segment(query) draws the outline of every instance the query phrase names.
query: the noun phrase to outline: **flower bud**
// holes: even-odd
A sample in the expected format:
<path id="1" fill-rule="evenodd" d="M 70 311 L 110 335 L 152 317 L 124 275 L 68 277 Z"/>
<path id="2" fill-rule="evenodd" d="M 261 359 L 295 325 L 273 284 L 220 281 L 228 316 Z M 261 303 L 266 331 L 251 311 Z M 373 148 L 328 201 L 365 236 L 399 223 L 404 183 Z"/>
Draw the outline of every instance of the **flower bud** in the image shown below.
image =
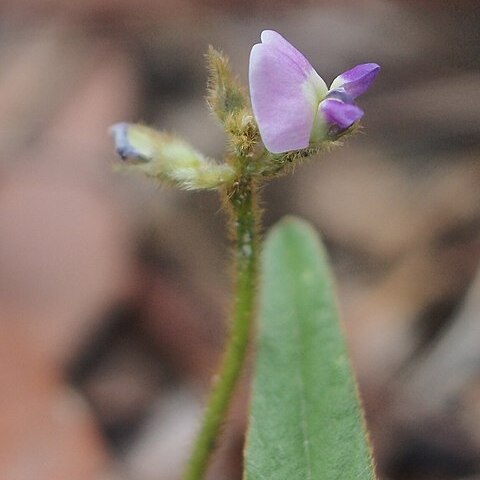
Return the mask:
<path id="1" fill-rule="evenodd" d="M 224 125 L 228 121 L 230 117 L 242 112 L 248 104 L 245 92 L 237 77 L 232 72 L 228 58 L 222 53 L 210 46 L 206 56 L 209 73 L 207 102 L 210 108 Z"/>
<path id="2" fill-rule="evenodd" d="M 137 124 L 119 123 L 111 126 L 110 131 L 114 138 L 117 152 L 124 161 L 127 168 L 139 171 L 164 183 L 188 190 L 203 189 L 215 189 L 232 182 L 234 178 L 234 170 L 228 164 L 218 164 L 203 156 L 184 141 L 172 135 L 156 131 L 148 127 Z"/>

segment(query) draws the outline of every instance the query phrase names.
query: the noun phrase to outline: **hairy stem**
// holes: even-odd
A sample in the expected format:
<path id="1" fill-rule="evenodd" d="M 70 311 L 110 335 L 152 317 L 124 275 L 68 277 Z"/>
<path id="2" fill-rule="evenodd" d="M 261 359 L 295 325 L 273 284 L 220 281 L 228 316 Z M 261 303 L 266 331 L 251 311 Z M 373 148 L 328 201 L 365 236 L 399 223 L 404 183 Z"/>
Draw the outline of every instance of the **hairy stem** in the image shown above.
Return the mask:
<path id="1" fill-rule="evenodd" d="M 235 291 L 233 315 L 233 322 L 224 355 L 219 375 L 211 393 L 201 428 L 188 466 L 183 480 L 201 480 L 205 475 L 210 457 L 213 451 L 236 386 L 240 377 L 247 353 L 252 329 L 255 307 L 257 276 L 257 246 L 258 228 L 257 209 L 255 203 L 255 186 L 248 177 L 242 177 L 231 190 L 226 192 L 232 219 L 232 226 L 235 239 Z"/>

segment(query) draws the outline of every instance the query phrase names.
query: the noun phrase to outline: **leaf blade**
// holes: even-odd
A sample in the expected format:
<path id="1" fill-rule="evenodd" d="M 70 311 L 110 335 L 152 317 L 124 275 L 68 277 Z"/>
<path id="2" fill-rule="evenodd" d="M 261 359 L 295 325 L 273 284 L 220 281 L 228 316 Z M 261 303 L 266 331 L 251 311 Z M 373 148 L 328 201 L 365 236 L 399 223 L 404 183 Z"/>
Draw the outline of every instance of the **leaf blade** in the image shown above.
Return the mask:
<path id="1" fill-rule="evenodd" d="M 313 229 L 302 221 L 291 218 L 280 222 L 267 237 L 263 257 L 263 276 L 259 330 L 259 344 L 252 402 L 252 410 L 246 450 L 245 480 L 349 480 L 358 479 L 373 480 L 375 476 L 354 381 L 339 323 L 331 278 L 325 253 Z"/>

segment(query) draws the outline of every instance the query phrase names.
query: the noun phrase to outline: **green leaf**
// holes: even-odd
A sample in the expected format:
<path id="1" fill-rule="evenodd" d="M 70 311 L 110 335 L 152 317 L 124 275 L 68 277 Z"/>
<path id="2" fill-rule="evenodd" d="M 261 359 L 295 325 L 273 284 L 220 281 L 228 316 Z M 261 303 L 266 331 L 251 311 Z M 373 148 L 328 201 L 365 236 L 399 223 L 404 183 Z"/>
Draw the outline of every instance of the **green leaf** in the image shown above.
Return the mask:
<path id="1" fill-rule="evenodd" d="M 370 480 L 375 478 L 374 470 L 355 383 L 340 326 L 331 277 L 325 252 L 314 230 L 302 220 L 289 218 L 280 222 L 267 237 L 263 254 L 263 277 L 259 326 L 259 335 L 250 424 L 247 440 L 245 464 L 245 480 Z"/>

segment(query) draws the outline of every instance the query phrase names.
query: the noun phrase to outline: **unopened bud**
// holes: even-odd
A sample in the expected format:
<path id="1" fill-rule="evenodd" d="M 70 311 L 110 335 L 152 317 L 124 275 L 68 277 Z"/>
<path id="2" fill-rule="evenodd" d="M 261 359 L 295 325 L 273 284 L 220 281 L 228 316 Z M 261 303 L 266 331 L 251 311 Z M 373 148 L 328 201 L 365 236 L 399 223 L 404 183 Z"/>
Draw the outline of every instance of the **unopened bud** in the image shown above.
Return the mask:
<path id="1" fill-rule="evenodd" d="M 127 168 L 139 171 L 162 182 L 187 190 L 204 189 L 214 189 L 232 182 L 234 178 L 234 169 L 226 164 L 218 164 L 202 155 L 184 141 L 172 135 L 157 131 L 145 126 L 137 124 L 119 123 L 111 126 L 110 131 L 115 140 L 117 153 L 126 163 Z"/>

